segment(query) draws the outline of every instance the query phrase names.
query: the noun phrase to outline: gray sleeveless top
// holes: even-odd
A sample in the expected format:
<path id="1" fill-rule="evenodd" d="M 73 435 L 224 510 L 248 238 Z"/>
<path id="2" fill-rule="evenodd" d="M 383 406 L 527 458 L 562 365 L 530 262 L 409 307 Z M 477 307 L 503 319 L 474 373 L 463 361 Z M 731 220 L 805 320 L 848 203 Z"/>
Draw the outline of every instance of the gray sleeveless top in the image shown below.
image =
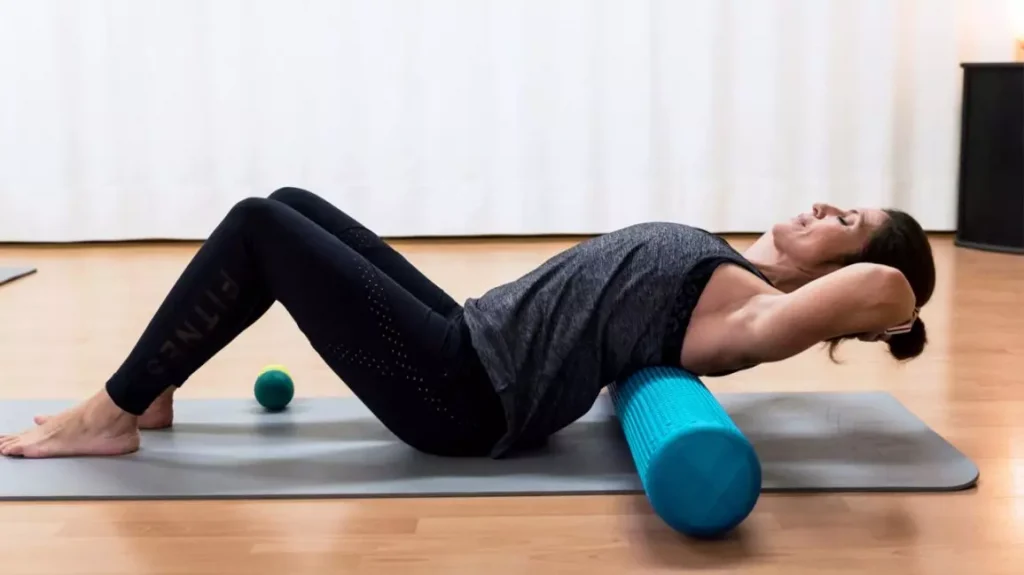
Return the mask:
<path id="1" fill-rule="evenodd" d="M 464 314 L 474 347 L 504 406 L 508 429 L 491 454 L 497 458 L 516 447 L 539 443 L 588 412 L 604 387 L 643 367 L 655 365 L 678 365 L 682 341 L 692 311 L 715 266 L 725 262 L 739 264 L 767 282 L 767 278 L 722 239 L 698 228 L 672 223 L 645 223 L 625 228 L 581 243 L 551 258 L 529 274 L 466 302 Z"/>

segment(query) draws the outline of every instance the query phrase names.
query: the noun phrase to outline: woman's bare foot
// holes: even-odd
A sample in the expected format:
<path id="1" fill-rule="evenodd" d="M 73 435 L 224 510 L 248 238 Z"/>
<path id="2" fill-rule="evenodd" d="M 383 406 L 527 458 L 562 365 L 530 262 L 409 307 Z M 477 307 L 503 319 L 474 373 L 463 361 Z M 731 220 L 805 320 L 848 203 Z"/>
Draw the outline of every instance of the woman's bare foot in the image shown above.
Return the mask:
<path id="1" fill-rule="evenodd" d="M 19 434 L 0 436 L 0 455 L 30 458 L 46 458 L 82 455 L 103 456 L 121 455 L 133 452 L 139 448 L 140 440 L 136 417 L 123 411 L 114 404 L 105 391 L 100 391 L 90 399 L 70 409 L 46 419 L 44 423 Z"/>
<path id="2" fill-rule="evenodd" d="M 171 387 L 159 396 L 141 416 L 139 416 L 137 423 L 139 429 L 144 430 L 148 430 L 163 429 L 171 427 L 173 420 L 173 395 L 177 388 Z M 34 417 L 34 422 L 38 425 L 42 425 L 55 416 L 49 415 L 38 415 Z"/>

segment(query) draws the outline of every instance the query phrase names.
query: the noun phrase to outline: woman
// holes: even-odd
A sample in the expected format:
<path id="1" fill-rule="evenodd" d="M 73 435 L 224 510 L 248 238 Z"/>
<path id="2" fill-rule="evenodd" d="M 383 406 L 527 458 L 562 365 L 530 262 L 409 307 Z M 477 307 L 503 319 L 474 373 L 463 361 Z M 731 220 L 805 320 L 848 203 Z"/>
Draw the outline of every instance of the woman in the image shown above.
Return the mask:
<path id="1" fill-rule="evenodd" d="M 774 227 L 741 255 L 719 238 L 700 229 L 669 223 L 640 224 L 586 241 L 559 254 L 519 280 L 494 289 L 462 307 L 358 222 L 306 191 L 286 187 L 267 198 L 246 198 L 231 210 L 190 262 L 120 368 L 92 398 L 56 416 L 36 418 L 36 428 L 0 438 L 0 454 L 33 458 L 78 455 L 119 455 L 139 449 L 139 429 L 171 426 L 173 393 L 188 377 L 267 311 L 279 300 L 323 359 L 395 436 L 419 450 L 439 455 L 500 457 L 516 449 L 537 444 L 586 413 L 603 387 L 647 365 L 676 365 L 699 375 L 723 374 L 790 357 L 824 341 L 834 345 L 846 337 L 884 341 L 896 359 L 917 357 L 925 345 L 925 329 L 917 314 L 933 293 L 935 271 L 928 240 L 918 223 L 902 212 L 871 209 L 845 211 L 824 204 Z"/>

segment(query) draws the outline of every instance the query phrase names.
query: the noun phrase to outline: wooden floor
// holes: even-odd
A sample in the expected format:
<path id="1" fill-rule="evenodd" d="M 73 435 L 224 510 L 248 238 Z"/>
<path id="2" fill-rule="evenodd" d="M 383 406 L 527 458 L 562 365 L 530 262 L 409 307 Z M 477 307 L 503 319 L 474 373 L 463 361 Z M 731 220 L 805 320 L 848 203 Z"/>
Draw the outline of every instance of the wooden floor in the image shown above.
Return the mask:
<path id="1" fill-rule="evenodd" d="M 735 536 L 725 541 L 698 544 L 675 535 L 653 515 L 643 496 L 231 502 L 0 503 L 0 574 L 169 574 L 444 573 L 649 573 L 692 569 L 707 573 L 1024 574 L 1024 257 L 955 249 L 948 237 L 934 238 L 940 276 L 934 299 L 922 312 L 932 341 L 923 358 L 902 367 L 887 359 L 879 346 L 851 342 L 841 349 L 842 365 L 831 365 L 822 351 L 709 382 L 714 390 L 887 390 L 977 462 L 982 472 L 978 489 L 954 494 L 765 496 Z M 27 263 L 41 268 L 37 275 L 0 287 L 0 398 L 86 397 L 114 370 L 197 245 L 0 248 L 0 266 Z M 348 393 L 318 359 L 281 309 L 277 307 L 187 383 L 181 397 L 249 396 L 254 372 L 267 363 L 286 363 L 295 375 L 300 395 L 336 395 Z M 520 275 L 571 242 L 569 241 L 404 242 L 395 244 L 418 266 L 460 300 Z"/>

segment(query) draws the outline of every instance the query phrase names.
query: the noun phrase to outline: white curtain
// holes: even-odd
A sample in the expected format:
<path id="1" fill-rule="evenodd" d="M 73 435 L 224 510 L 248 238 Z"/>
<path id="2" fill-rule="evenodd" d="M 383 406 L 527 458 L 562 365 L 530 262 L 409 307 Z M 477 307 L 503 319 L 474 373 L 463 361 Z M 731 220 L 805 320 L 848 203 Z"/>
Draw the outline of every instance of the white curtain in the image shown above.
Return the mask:
<path id="1" fill-rule="evenodd" d="M 1013 41 L 1003 0 L 0 0 L 0 241 L 59 241 L 205 237 L 235 201 L 288 185 L 311 188 L 385 236 L 599 233 L 644 220 L 675 220 L 720 232 L 760 231 L 818 201 L 909 209 L 930 230 L 954 229 L 962 61 L 1012 59 Z"/>

